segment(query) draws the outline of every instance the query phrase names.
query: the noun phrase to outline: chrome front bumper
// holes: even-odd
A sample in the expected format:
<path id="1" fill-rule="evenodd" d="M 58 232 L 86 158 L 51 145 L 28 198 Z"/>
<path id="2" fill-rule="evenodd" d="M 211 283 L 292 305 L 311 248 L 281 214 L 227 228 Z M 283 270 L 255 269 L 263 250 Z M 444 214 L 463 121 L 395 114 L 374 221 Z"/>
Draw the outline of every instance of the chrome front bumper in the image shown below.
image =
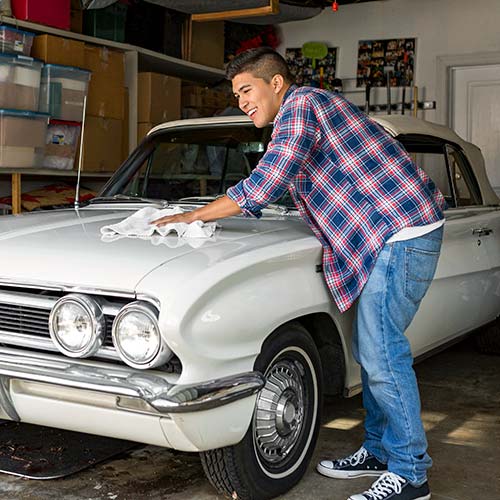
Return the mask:
<path id="1" fill-rule="evenodd" d="M 181 385 L 170 383 L 164 377 L 120 366 L 114 367 L 71 360 L 62 360 L 50 354 L 28 353 L 8 348 L 0 348 L 0 408 L 13 420 L 20 420 L 10 397 L 9 384 L 11 380 L 20 380 L 50 384 L 75 389 L 93 391 L 116 396 L 117 406 L 124 410 L 138 411 L 160 415 L 175 413 L 203 411 L 222 406 L 255 394 L 264 386 L 265 380 L 260 372 L 250 372 L 212 380 L 191 385 Z"/>

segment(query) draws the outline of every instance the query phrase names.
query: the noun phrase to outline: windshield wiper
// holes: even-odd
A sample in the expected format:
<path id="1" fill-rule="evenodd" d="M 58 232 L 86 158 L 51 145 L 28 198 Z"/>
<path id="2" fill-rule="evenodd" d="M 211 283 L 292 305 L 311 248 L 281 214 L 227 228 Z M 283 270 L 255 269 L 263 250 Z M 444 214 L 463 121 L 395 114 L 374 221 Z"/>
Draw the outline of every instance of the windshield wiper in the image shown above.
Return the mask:
<path id="1" fill-rule="evenodd" d="M 164 208 L 170 205 L 169 204 L 168 201 L 163 199 L 156 199 L 143 197 L 133 196 L 121 194 L 116 194 L 112 196 L 107 196 L 97 197 L 90 200 L 89 199 L 89 203 L 105 203 L 118 201 L 119 202 L 127 201 L 130 202 L 145 203 L 149 203 L 160 204 Z"/>
<path id="2" fill-rule="evenodd" d="M 209 202 L 214 201 L 224 196 L 224 194 L 218 194 L 220 195 L 210 196 L 194 196 L 181 198 L 175 201 L 178 202 Z"/>

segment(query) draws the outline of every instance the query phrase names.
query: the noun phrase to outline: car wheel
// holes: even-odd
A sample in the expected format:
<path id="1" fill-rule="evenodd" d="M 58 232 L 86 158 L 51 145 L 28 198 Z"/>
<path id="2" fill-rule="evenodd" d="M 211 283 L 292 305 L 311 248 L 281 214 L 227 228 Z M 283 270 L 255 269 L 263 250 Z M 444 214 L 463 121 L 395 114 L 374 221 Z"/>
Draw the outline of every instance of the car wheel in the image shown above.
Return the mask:
<path id="1" fill-rule="evenodd" d="M 315 446 L 319 429 L 322 400 L 322 375 L 320 358 L 315 344 L 307 330 L 298 323 L 290 323 L 278 329 L 264 342 L 261 352 L 255 363 L 255 369 L 265 374 L 266 384 L 258 394 L 251 424 L 243 440 L 236 445 L 200 453 L 205 472 L 212 485 L 221 493 L 243 500 L 261 500 L 273 498 L 288 491 L 300 480 L 306 470 Z"/>
<path id="2" fill-rule="evenodd" d="M 479 330 L 475 336 L 476 345 L 478 350 L 483 353 L 490 354 L 500 354 L 500 324 L 499 320 L 494 321 L 494 322 L 487 325 Z"/>

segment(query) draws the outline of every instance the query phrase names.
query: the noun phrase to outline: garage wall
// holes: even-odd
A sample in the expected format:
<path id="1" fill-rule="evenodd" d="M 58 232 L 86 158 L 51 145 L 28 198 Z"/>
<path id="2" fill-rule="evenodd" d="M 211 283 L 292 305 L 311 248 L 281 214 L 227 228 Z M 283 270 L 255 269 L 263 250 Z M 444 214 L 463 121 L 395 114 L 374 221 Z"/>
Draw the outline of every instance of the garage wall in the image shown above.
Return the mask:
<path id="1" fill-rule="evenodd" d="M 324 42 L 333 47 L 339 47 L 339 59 L 337 65 L 337 75 L 343 79 L 354 78 L 356 74 L 358 40 L 409 37 L 417 37 L 416 54 L 415 83 L 419 88 L 419 97 L 428 100 L 438 100 L 436 68 L 438 56 L 500 51 L 500 0 L 388 0 L 360 4 L 342 5 L 342 0 L 338 0 L 339 4 L 338 13 L 326 8 L 321 14 L 310 20 L 281 24 L 282 43 L 279 49 L 283 55 L 286 47 L 299 47 L 304 43 L 310 41 Z M 427 111 L 418 115 L 432 121 L 444 121 L 444 117 L 435 111 Z M 350 93 L 345 91 L 346 97 L 359 104 L 363 103 L 365 96 L 361 93 Z M 385 90 L 378 89 L 371 102 L 386 103 Z M 344 80 L 344 89 L 354 88 L 355 80 Z M 398 97 L 394 88 L 393 102 Z"/>

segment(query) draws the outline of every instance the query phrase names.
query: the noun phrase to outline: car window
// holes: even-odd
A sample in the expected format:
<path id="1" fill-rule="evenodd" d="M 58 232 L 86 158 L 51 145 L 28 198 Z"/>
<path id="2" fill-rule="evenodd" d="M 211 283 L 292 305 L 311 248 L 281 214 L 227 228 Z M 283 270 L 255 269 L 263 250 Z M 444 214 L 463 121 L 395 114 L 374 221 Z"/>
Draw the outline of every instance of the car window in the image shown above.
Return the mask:
<path id="1" fill-rule="evenodd" d="M 419 152 L 412 155 L 414 162 L 424 170 L 434 182 L 445 198 L 449 206 L 455 206 L 455 203 L 452 189 L 449 180 L 446 157 L 444 152 L 435 153 L 427 152 Z"/>
<path id="2" fill-rule="evenodd" d="M 411 155 L 415 163 L 425 171 L 434 182 L 445 198 L 449 208 L 479 205 L 482 203 L 479 187 L 473 174 L 472 169 L 462 151 L 454 145 L 434 137 L 411 135 L 398 137 L 405 148 Z"/>
<path id="3" fill-rule="evenodd" d="M 252 125 L 243 125 L 218 127 L 170 132 L 156 136 L 149 146 L 149 152 L 143 155 L 143 159 L 138 161 L 139 167 L 128 171 L 126 177 L 122 177 L 113 185 L 106 189 L 106 195 L 120 194 L 147 198 L 162 199 L 172 202 L 193 197 L 214 197 L 225 193 L 228 188 L 248 176 L 264 154 L 271 135 L 271 128 L 258 129 Z M 294 206 L 290 197 L 285 195 L 279 202 L 289 207 Z"/>
<path id="4" fill-rule="evenodd" d="M 450 171 L 450 177 L 453 189 L 455 193 L 456 207 L 469 206 L 480 204 L 481 200 L 479 195 L 479 189 L 475 180 L 471 175 L 471 168 L 462 152 L 454 147 L 448 144 L 446 148 L 447 157 Z"/>

